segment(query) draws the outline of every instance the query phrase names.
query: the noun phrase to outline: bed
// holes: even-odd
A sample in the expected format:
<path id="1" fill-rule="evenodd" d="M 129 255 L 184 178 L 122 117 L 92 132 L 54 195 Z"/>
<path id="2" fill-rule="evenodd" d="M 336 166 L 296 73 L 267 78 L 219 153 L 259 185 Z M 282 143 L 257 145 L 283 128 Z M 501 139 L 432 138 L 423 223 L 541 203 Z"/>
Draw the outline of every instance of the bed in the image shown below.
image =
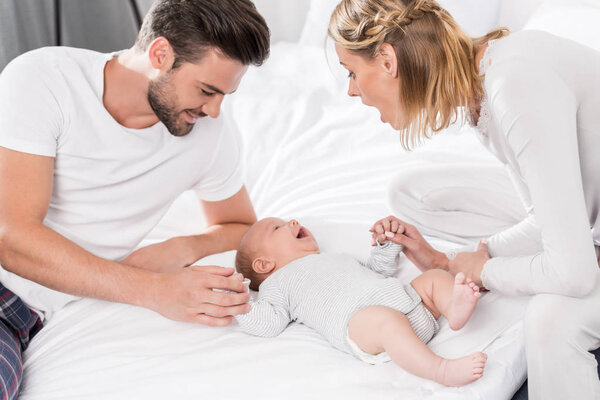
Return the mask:
<path id="1" fill-rule="evenodd" d="M 206 398 L 229 399 L 509 399 L 527 378 L 521 319 L 529 298 L 507 298 L 490 292 L 483 296 L 470 322 L 461 330 L 453 333 L 442 319 L 440 332 L 429 344 L 434 351 L 446 357 L 457 357 L 479 349 L 489 355 L 483 378 L 462 388 L 448 388 L 406 373 L 393 363 L 371 366 L 337 350 L 314 331 L 294 322 L 277 338 L 257 338 L 242 333 L 235 323 L 228 327 L 214 328 L 170 321 L 147 309 L 89 299 L 75 300 L 53 315 L 24 354 L 24 382 L 19 400 L 86 399 L 187 399 Z M 370 250 L 368 228 L 376 220 L 389 214 L 386 202 L 387 186 L 394 172 L 416 163 L 496 163 L 466 127 L 452 126 L 412 153 L 402 150 L 397 133 L 379 122 L 379 113 L 346 96 L 346 80 L 333 54 L 314 44 L 280 42 L 273 47 L 271 57 L 264 67 L 250 69 L 236 95 L 226 100 L 223 112 L 236 124 L 245 147 L 246 182 L 258 216 L 294 217 L 313 231 L 323 251 L 344 252 L 364 259 Z M 174 236 L 201 232 L 204 217 L 192 193 L 183 193 L 141 246 Z M 234 251 L 201 259 L 196 264 L 233 266 Z M 403 256 L 398 277 L 407 282 L 418 274 L 417 269 Z M 442 250 L 454 248 L 455 244 L 430 237 L 432 245 Z"/>

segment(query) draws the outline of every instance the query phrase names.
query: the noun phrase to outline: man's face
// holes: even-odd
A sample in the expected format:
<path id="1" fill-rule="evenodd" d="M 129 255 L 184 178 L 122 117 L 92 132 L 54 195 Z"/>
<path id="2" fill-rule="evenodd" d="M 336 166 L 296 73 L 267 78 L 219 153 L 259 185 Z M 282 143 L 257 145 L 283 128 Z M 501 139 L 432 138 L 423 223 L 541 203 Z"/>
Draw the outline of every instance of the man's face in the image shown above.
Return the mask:
<path id="1" fill-rule="evenodd" d="M 174 70 L 172 69 L 150 82 L 148 90 L 148 100 L 151 107 L 161 122 L 163 122 L 171 134 L 175 136 L 183 136 L 189 133 L 198 119 L 208 116 L 217 118 L 220 112 L 221 104 L 225 95 L 235 92 L 248 67 L 237 61 L 226 57 L 217 50 L 213 49 L 208 49 L 200 61 L 193 63 L 184 63 Z"/>

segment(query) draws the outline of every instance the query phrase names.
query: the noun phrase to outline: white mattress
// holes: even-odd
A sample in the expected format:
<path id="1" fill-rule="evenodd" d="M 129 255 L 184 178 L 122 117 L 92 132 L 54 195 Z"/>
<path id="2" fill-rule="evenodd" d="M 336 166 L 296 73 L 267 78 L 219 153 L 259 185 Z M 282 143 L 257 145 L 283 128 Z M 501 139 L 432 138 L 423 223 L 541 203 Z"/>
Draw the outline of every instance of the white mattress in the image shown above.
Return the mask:
<path id="1" fill-rule="evenodd" d="M 146 309 L 87 299 L 72 302 L 54 315 L 24 354 L 24 381 L 20 400 L 81 399 L 182 399 L 192 398 L 251 399 L 509 399 L 525 379 L 526 370 L 521 320 L 527 298 L 509 299 L 486 293 L 469 324 L 459 332 L 452 332 L 443 320 L 441 332 L 429 343 L 433 350 L 446 357 L 457 357 L 479 349 L 490 355 L 483 378 L 463 388 L 448 388 L 410 375 L 392 363 L 374 367 L 337 350 L 308 327 L 293 323 L 280 337 L 269 339 L 252 337 L 240 332 L 235 324 L 224 328 L 213 328 L 170 321 Z M 369 252 L 369 225 L 387 214 L 386 191 L 391 175 L 409 163 L 440 162 L 495 162 L 465 128 L 451 128 L 411 154 L 402 150 L 397 133 L 380 123 L 378 113 L 345 96 L 345 82 L 333 56 L 329 55 L 331 67 L 326 64 L 323 49 L 281 43 L 273 48 L 271 58 L 263 68 L 250 70 L 236 94 L 225 102 L 224 112 L 234 118 L 245 144 L 247 183 L 258 216 L 294 217 L 313 230 L 324 251 L 348 252 L 362 258 Z M 202 230 L 202 215 L 192 193 L 186 193 L 177 201 L 144 245 L 177 234 L 191 234 Z M 200 264 L 232 265 L 233 251 L 201 260 Z M 400 279 L 408 281 L 419 272 L 403 257 Z M 433 239 L 434 246 L 449 249 L 453 244 Z"/>

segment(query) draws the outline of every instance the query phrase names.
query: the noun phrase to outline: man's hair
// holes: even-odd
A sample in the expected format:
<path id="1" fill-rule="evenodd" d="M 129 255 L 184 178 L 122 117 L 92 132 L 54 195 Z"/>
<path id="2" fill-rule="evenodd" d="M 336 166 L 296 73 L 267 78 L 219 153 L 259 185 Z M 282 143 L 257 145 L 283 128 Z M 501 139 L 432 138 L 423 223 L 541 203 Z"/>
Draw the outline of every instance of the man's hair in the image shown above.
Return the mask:
<path id="1" fill-rule="evenodd" d="M 250 0 L 157 0 L 146 16 L 134 45 L 138 50 L 145 51 L 153 40 L 159 37 L 167 38 L 174 51 L 175 55 L 174 69 L 184 63 L 198 62 L 209 48 L 216 48 L 229 58 L 239 61 L 244 65 L 260 66 L 269 56 L 270 42 L 270 32 L 264 19 Z"/>

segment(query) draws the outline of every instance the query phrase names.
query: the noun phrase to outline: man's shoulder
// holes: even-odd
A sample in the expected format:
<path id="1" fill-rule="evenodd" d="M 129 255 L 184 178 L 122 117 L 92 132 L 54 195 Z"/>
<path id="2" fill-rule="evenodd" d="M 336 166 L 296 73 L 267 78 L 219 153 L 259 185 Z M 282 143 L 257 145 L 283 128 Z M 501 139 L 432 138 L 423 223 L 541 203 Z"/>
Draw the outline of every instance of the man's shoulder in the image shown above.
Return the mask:
<path id="1" fill-rule="evenodd" d="M 35 81 L 45 81 L 49 84 L 56 83 L 57 81 L 69 79 L 71 75 L 80 72 L 85 73 L 92 70 L 98 63 L 107 58 L 106 54 L 84 49 L 65 47 L 43 47 L 25 53 L 12 60 L 5 68 L 2 72 L 2 75 L 11 77 L 11 79 L 25 79 Z"/>

